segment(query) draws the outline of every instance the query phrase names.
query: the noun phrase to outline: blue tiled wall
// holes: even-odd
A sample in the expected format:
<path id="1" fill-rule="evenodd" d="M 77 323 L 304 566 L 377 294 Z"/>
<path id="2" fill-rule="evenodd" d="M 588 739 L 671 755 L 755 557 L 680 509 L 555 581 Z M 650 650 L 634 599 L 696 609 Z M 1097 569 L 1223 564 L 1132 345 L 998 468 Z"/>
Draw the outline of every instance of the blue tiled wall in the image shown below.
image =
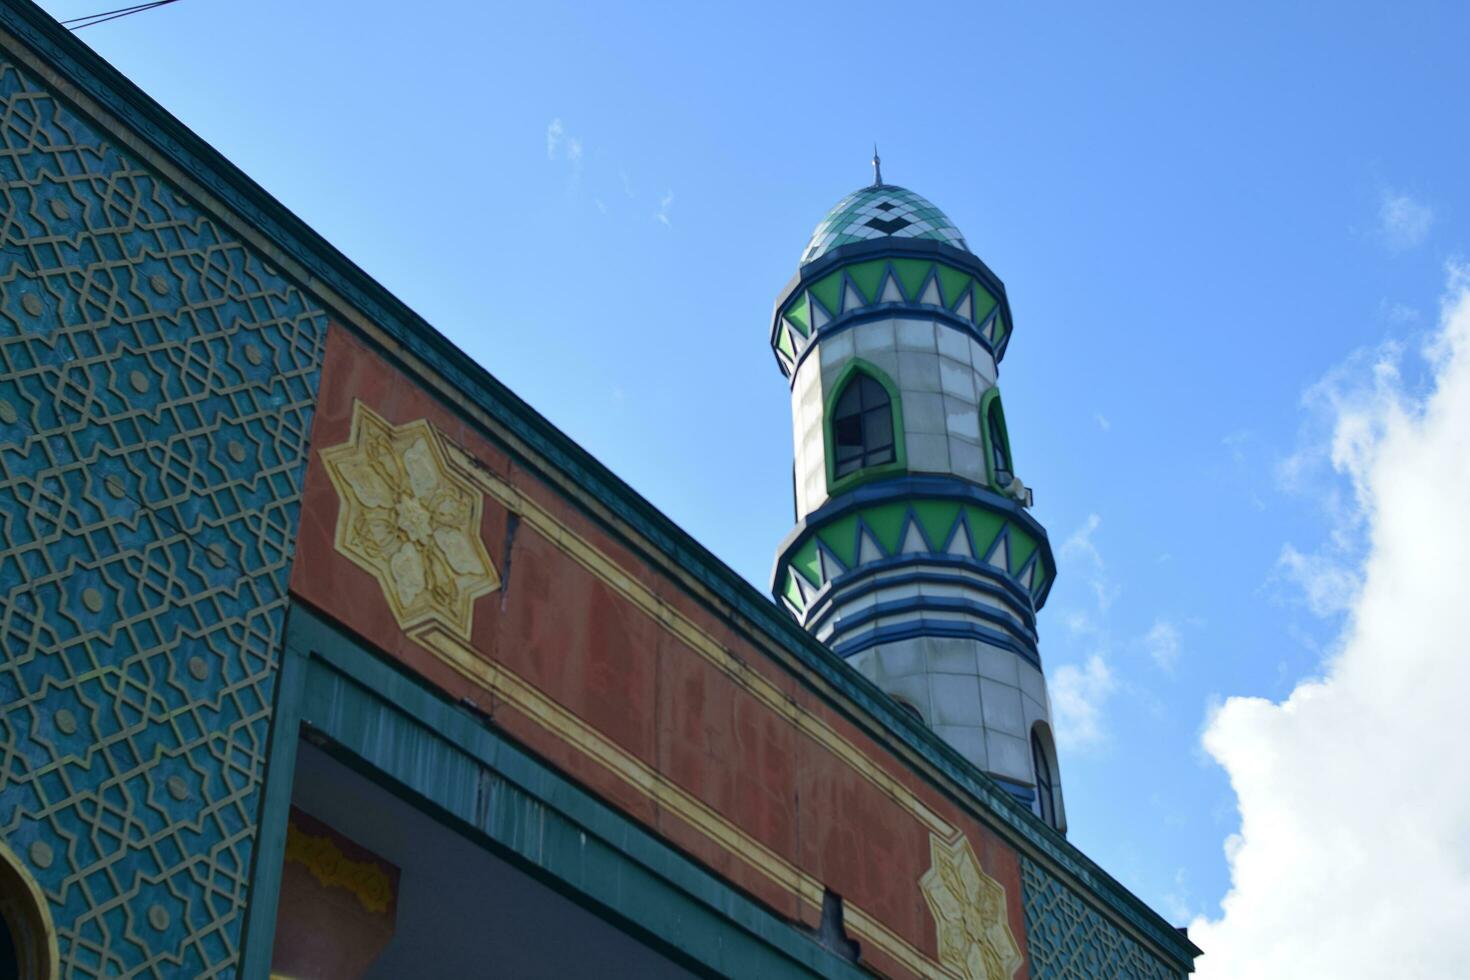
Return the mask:
<path id="1" fill-rule="evenodd" d="M 1160 961 L 1081 899 L 1077 894 L 1035 862 L 1022 856 L 1022 878 L 1030 973 L 1032 980 L 1178 980 L 1185 975 Z"/>
<path id="2" fill-rule="evenodd" d="M 0 602 L 0 834 L 40 882 L 49 900 L 67 976 L 218 976 L 235 972 L 262 779 L 288 572 L 326 324 L 323 312 L 203 212 L 29 77 L 0 51 Z"/>

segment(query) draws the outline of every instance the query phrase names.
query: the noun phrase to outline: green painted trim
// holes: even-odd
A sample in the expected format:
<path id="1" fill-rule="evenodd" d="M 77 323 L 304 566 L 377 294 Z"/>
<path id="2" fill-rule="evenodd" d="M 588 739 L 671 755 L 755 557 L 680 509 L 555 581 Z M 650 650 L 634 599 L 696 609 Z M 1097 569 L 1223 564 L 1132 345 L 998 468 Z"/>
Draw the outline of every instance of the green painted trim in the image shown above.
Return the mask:
<path id="1" fill-rule="evenodd" d="M 942 551 L 964 516 L 973 557 L 982 563 L 1004 534 L 1008 539 L 1008 566 L 1005 571 L 1023 593 L 1038 594 L 1034 580 L 1030 589 L 1020 585 L 1019 575 L 1028 560 L 1040 549 L 1043 568 L 1049 568 L 1048 551 L 1034 532 L 1020 522 L 986 508 L 949 499 L 911 497 L 857 508 L 830 522 L 809 527 L 795 550 L 776 573 L 785 575 L 782 593 L 801 609 L 806 609 L 793 578 L 798 574 L 817 590 L 825 585 L 817 555 L 817 541 L 830 549 L 848 570 L 858 567 L 856 536 L 858 527 L 863 526 L 888 558 L 900 554 L 909 520 L 916 520 L 929 546 L 936 552 Z"/>
<path id="2" fill-rule="evenodd" d="M 901 549 L 908 510 L 908 501 L 903 500 L 882 504 L 858 511 L 857 515 L 869 530 L 879 546 L 890 555 L 898 554 Z"/>
<path id="3" fill-rule="evenodd" d="M 888 264 L 886 259 L 878 259 L 847 266 L 843 270 L 865 301 L 865 305 L 872 305 L 878 301 L 883 279 Z"/>
<path id="4" fill-rule="evenodd" d="M 804 290 L 784 312 L 784 318 L 792 324 L 803 337 L 809 336 L 811 319 L 809 309 L 808 293 Z"/>
<path id="5" fill-rule="evenodd" d="M 953 310 L 961 302 L 966 291 L 971 287 L 973 280 L 971 276 L 959 270 L 953 268 L 941 262 L 937 264 L 937 274 L 945 303 L 947 309 Z"/>
<path id="6" fill-rule="evenodd" d="M 818 529 L 815 536 L 848 568 L 854 567 L 858 552 L 857 537 L 857 514 L 850 514 Z"/>
<path id="7" fill-rule="evenodd" d="M 774 643 L 839 694 L 828 702 L 859 728 L 905 745 L 943 776 L 929 781 L 996 829 L 1048 861 L 1099 902 L 1098 907 L 1128 924 L 1186 968 L 1200 951 L 1165 920 L 1079 850 L 1055 833 L 925 726 L 800 627 L 790 616 L 479 365 L 224 157 L 30 0 L 5 0 L 0 3 L 0 25 L 21 41 L 19 61 L 39 60 L 65 84 L 97 105 L 124 126 L 134 153 L 155 155 L 197 182 L 213 200 L 199 202 L 209 211 L 245 225 L 305 271 L 307 283 L 318 281 L 341 296 L 346 306 L 329 306 L 350 326 L 357 315 L 376 324 L 404 353 L 419 360 L 528 450 L 506 447 L 516 461 L 540 478 L 566 477 L 597 503 L 594 507 L 570 497 L 572 504 L 626 543 L 632 551 L 672 563 L 714 594 L 710 610 L 746 622 L 751 636 Z M 489 426 L 470 421 L 486 437 L 505 447 L 507 442 Z M 782 294 L 800 286 L 806 269 L 795 275 Z M 1005 287 L 987 269 L 999 297 Z"/>
<path id="8" fill-rule="evenodd" d="M 1005 454 L 1011 465 L 1013 476 L 1016 471 L 1015 457 L 1011 448 L 1005 416 L 998 385 L 989 388 L 983 394 L 978 409 L 988 486 L 998 492 L 1004 492 L 1004 488 L 998 486 L 995 472 L 989 421 L 990 405 L 995 404 L 998 412 Z"/>
<path id="9" fill-rule="evenodd" d="M 911 303 L 918 303 L 923 287 L 934 267 L 934 262 L 916 259 L 896 258 L 891 263 L 907 300 Z"/>
<path id="10" fill-rule="evenodd" d="M 913 512 L 932 549 L 939 551 L 944 549 L 950 534 L 958 520 L 962 504 L 954 501 L 926 500 L 915 500 L 912 505 Z"/>
<path id="11" fill-rule="evenodd" d="M 799 586 L 795 579 L 795 574 L 788 570 L 786 574 L 786 584 L 782 594 L 796 609 L 804 611 L 806 607 L 806 603 Z"/>
<path id="12" fill-rule="evenodd" d="M 965 505 L 965 512 L 971 538 L 971 544 L 974 556 L 977 560 L 984 561 L 1005 527 L 1008 523 L 1002 515 L 980 507 Z"/>
<path id="13" fill-rule="evenodd" d="M 830 498 L 865 482 L 907 472 L 906 451 L 904 437 L 902 399 L 898 387 L 880 368 L 860 358 L 853 358 L 842 369 L 831 388 L 825 403 L 823 417 L 824 447 L 827 493 Z M 883 386 L 890 398 L 894 439 L 894 460 L 889 463 L 864 468 L 839 478 L 835 474 L 835 443 L 832 426 L 836 404 L 852 377 L 858 373 L 865 374 Z"/>
<path id="14" fill-rule="evenodd" d="M 790 566 L 794 571 L 799 573 L 815 588 L 820 586 L 822 582 L 820 563 L 817 553 L 817 546 L 816 537 L 811 537 L 792 557 Z"/>
<path id="15" fill-rule="evenodd" d="M 998 304 L 997 298 L 993 295 L 984 286 L 977 282 L 974 300 L 972 306 L 973 319 L 977 326 L 983 326 L 986 319 Z"/>
<path id="16" fill-rule="evenodd" d="M 790 358 L 795 359 L 795 350 L 789 335 L 789 330 L 784 322 L 780 328 L 778 334 L 777 349 L 784 353 Z"/>
<path id="17" fill-rule="evenodd" d="M 303 614 L 293 607 L 287 614 L 286 635 L 272 716 L 266 768 L 252 858 L 253 866 L 242 942 L 241 976 L 249 980 L 269 977 L 282 870 L 307 668 L 305 659 L 293 650 L 290 639 L 294 619 Z"/>
<path id="18" fill-rule="evenodd" d="M 321 618 L 298 606 L 293 610 L 288 643 L 306 666 L 302 722 L 330 738 L 359 770 L 415 804 L 424 799 L 469 835 L 598 915 L 700 971 L 726 976 L 867 978 L 867 972 L 830 951 L 549 767 L 475 716 L 363 648 Z"/>
<path id="19" fill-rule="evenodd" d="M 841 310 L 842 292 L 843 281 L 841 272 L 837 271 L 812 284 L 808 291 L 824 307 L 828 315 L 835 318 Z"/>
<path id="20" fill-rule="evenodd" d="M 1026 563 L 1037 550 L 1037 541 L 1030 535 L 1020 528 L 1013 525 L 1010 532 L 1010 547 L 1011 575 L 1019 576 Z"/>

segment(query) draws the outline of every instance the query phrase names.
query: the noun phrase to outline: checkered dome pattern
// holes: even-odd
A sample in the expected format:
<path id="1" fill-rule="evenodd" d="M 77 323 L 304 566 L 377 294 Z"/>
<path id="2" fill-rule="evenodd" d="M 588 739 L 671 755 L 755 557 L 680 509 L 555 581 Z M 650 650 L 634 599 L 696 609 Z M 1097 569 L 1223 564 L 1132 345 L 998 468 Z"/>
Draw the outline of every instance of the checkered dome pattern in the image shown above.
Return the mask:
<path id="1" fill-rule="evenodd" d="M 932 239 L 969 251 L 968 246 L 962 234 L 944 213 L 922 196 L 903 188 L 891 185 L 877 185 L 863 188 L 847 196 L 834 207 L 816 228 L 802 256 L 801 263 L 806 264 L 834 249 L 851 243 L 888 237 Z"/>

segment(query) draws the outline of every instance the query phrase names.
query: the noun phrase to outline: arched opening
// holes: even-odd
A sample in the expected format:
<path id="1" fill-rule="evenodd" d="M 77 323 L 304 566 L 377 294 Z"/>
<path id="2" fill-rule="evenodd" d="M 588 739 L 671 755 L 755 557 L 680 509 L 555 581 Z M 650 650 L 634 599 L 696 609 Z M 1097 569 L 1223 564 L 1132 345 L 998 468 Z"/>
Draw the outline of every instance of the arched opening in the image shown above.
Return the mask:
<path id="1" fill-rule="evenodd" d="M 895 430 L 891 399 L 885 387 L 867 373 L 859 371 L 852 374 L 836 400 L 832 421 L 833 475 L 839 478 L 866 468 L 891 463 L 896 460 Z"/>
<path id="2" fill-rule="evenodd" d="M 51 980 L 57 975 L 58 955 L 55 933 L 50 920 L 49 908 L 39 886 L 28 870 L 4 844 L 0 842 L 0 976 L 18 977 L 22 980 Z"/>
<path id="3" fill-rule="evenodd" d="M 1014 478 L 1014 467 L 1009 444 L 1004 412 L 998 390 L 992 388 L 983 399 L 981 411 L 987 455 L 986 460 L 992 486 L 1002 491 L 1009 486 Z"/>
<path id="4" fill-rule="evenodd" d="M 1045 823 L 1057 830 L 1062 830 L 1057 798 L 1054 756 L 1049 735 L 1043 723 L 1039 723 L 1032 728 L 1031 743 L 1038 814 Z"/>

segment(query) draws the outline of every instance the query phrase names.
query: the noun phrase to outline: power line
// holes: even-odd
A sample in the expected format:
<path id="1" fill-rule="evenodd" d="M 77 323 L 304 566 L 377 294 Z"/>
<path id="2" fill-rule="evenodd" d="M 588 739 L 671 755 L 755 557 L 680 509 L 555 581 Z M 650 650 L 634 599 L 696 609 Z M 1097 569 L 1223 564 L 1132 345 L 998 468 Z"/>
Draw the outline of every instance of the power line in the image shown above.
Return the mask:
<path id="1" fill-rule="evenodd" d="M 173 3 L 178 0 L 150 0 L 150 2 L 141 3 L 128 7 L 111 10 L 61 21 L 62 25 L 67 26 L 69 30 L 75 31 Z"/>

